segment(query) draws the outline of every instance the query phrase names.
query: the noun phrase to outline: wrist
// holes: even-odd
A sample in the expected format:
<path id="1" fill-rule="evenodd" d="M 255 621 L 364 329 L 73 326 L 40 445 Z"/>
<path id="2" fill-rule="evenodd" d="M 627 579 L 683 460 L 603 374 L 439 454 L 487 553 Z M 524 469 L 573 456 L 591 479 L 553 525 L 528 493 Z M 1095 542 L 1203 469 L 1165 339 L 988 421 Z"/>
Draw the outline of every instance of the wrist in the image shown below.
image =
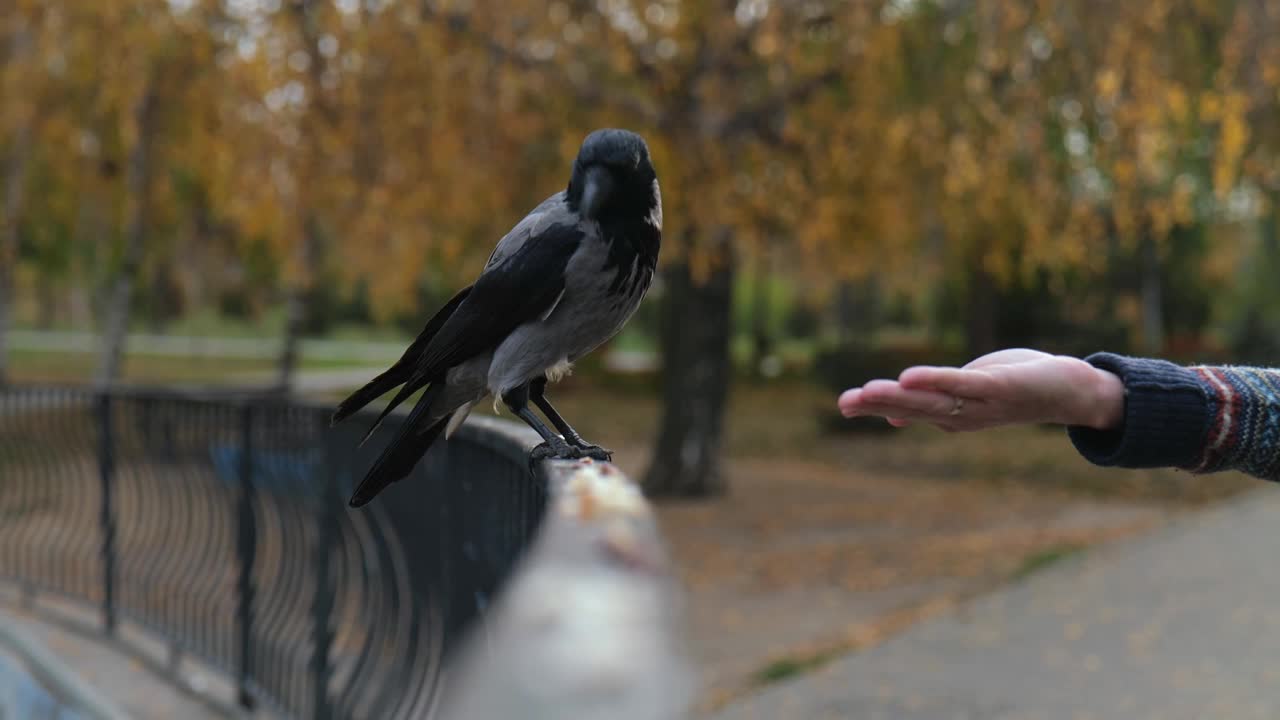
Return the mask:
<path id="1" fill-rule="evenodd" d="M 1122 380 L 1112 372 L 1094 367 L 1094 380 L 1090 396 L 1090 405 L 1086 410 L 1087 416 L 1081 425 L 1100 431 L 1113 430 L 1123 425 L 1125 406 L 1125 388 Z"/>
<path id="2" fill-rule="evenodd" d="M 1115 403 L 1116 383 L 1099 375 L 1095 394 L 1099 414 L 1092 426 L 1072 426 L 1068 430 L 1074 446 L 1095 465 L 1136 468 L 1173 467 L 1192 469 L 1201 465 L 1216 412 L 1212 386 L 1195 371 L 1162 360 L 1124 357 L 1110 353 L 1095 353 L 1084 359 L 1094 368 L 1107 370 L 1114 374 L 1122 386 L 1120 401 Z M 1111 424 L 1118 409 L 1120 417 L 1119 424 Z"/>

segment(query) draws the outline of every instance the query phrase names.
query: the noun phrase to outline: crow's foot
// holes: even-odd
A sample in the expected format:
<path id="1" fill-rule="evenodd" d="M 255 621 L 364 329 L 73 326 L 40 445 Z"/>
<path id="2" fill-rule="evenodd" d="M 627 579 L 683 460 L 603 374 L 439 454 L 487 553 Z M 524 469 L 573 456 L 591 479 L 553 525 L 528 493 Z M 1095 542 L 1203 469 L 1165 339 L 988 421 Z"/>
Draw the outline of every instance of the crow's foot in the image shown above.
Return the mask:
<path id="1" fill-rule="evenodd" d="M 599 461 L 610 462 L 612 459 L 612 451 L 597 445 L 590 444 L 580 440 L 576 445 L 582 457 L 588 457 Z"/>
<path id="2" fill-rule="evenodd" d="M 549 441 L 546 441 L 534 447 L 530 453 L 529 464 L 531 469 L 535 467 L 538 462 L 549 459 L 564 459 L 571 460 L 583 457 L 583 450 L 570 444 L 560 437 L 556 437 Z"/>

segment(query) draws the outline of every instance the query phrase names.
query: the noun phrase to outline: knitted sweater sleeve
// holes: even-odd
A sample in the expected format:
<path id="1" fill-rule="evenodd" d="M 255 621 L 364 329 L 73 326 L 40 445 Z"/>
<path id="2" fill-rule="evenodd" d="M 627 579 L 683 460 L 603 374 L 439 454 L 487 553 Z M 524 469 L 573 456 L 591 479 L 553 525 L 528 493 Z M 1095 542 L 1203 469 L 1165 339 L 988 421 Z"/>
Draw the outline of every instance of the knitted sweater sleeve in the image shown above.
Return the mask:
<path id="1" fill-rule="evenodd" d="M 1280 369 L 1225 366 L 1182 367 L 1162 360 L 1132 358 L 1101 352 L 1084 359 L 1095 366 L 1113 373 L 1122 380 L 1125 390 L 1124 424 L 1115 430 L 1101 431 L 1075 426 L 1067 430 L 1077 450 L 1088 460 L 1098 465 L 1132 468 L 1175 467 L 1197 472 L 1238 470 L 1263 479 L 1280 480 Z"/>

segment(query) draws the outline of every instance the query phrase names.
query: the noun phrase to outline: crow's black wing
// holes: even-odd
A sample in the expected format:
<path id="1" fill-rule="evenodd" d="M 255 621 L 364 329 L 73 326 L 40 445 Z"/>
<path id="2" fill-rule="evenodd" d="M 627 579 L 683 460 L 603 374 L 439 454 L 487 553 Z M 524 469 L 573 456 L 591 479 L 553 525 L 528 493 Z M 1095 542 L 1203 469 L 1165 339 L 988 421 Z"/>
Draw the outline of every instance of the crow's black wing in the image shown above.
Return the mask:
<path id="1" fill-rule="evenodd" d="M 496 346 L 520 325 L 546 315 L 554 308 L 565 288 L 565 272 L 570 259 L 585 238 L 582 227 L 568 223 L 551 225 L 542 229 L 503 261 L 487 270 L 477 279 L 472 291 L 426 347 L 418 368 L 428 375 L 455 365 Z"/>
<path id="2" fill-rule="evenodd" d="M 585 236 L 576 224 L 560 223 L 537 229 L 523 240 L 517 236 L 495 254 L 474 285 L 451 300 L 452 312 L 438 312 L 419 339 L 428 338 L 421 348 L 417 340 L 397 365 L 396 381 L 405 383 L 360 442 L 365 442 L 391 411 L 420 388 L 430 385 L 382 454 L 377 459 L 349 502 L 355 508 L 368 502 L 390 484 L 406 476 L 447 424 L 447 418 L 426 426 L 424 419 L 442 387 L 449 368 L 499 345 L 518 325 L 548 315 L 563 294 L 567 264 Z M 438 327 L 432 328 L 439 317 L 446 317 Z M 408 359 L 413 364 L 399 368 Z"/>
<path id="3" fill-rule="evenodd" d="M 557 223 L 539 229 L 518 247 L 483 272 L 466 296 L 424 348 L 408 380 L 384 410 L 370 432 L 398 405 L 429 382 L 442 379 L 449 368 L 495 347 L 520 325 L 548 314 L 559 300 L 565 288 L 565 272 L 569 261 L 585 237 L 585 231 L 577 224 Z"/>
<path id="4" fill-rule="evenodd" d="M 468 286 L 460 291 L 429 320 L 422 331 L 394 365 L 359 389 L 338 405 L 331 418 L 331 425 L 340 422 L 361 409 L 374 399 L 410 379 L 416 366 L 417 361 L 428 344 L 470 292 L 472 287 Z"/>

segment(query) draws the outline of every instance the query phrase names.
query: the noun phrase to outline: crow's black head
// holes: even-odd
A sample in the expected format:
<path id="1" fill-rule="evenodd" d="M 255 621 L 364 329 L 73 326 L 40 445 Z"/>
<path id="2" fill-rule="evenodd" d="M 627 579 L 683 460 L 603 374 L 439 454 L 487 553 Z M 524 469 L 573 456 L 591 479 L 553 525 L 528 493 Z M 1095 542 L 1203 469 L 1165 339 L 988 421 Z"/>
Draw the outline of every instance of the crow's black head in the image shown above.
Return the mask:
<path id="1" fill-rule="evenodd" d="M 660 225 L 660 198 L 656 174 L 651 162 L 647 145 L 638 134 L 622 129 L 599 129 L 586 136 L 575 161 L 566 196 L 570 206 L 588 218 L 605 222 L 612 220 L 636 220 L 653 216 Z"/>

